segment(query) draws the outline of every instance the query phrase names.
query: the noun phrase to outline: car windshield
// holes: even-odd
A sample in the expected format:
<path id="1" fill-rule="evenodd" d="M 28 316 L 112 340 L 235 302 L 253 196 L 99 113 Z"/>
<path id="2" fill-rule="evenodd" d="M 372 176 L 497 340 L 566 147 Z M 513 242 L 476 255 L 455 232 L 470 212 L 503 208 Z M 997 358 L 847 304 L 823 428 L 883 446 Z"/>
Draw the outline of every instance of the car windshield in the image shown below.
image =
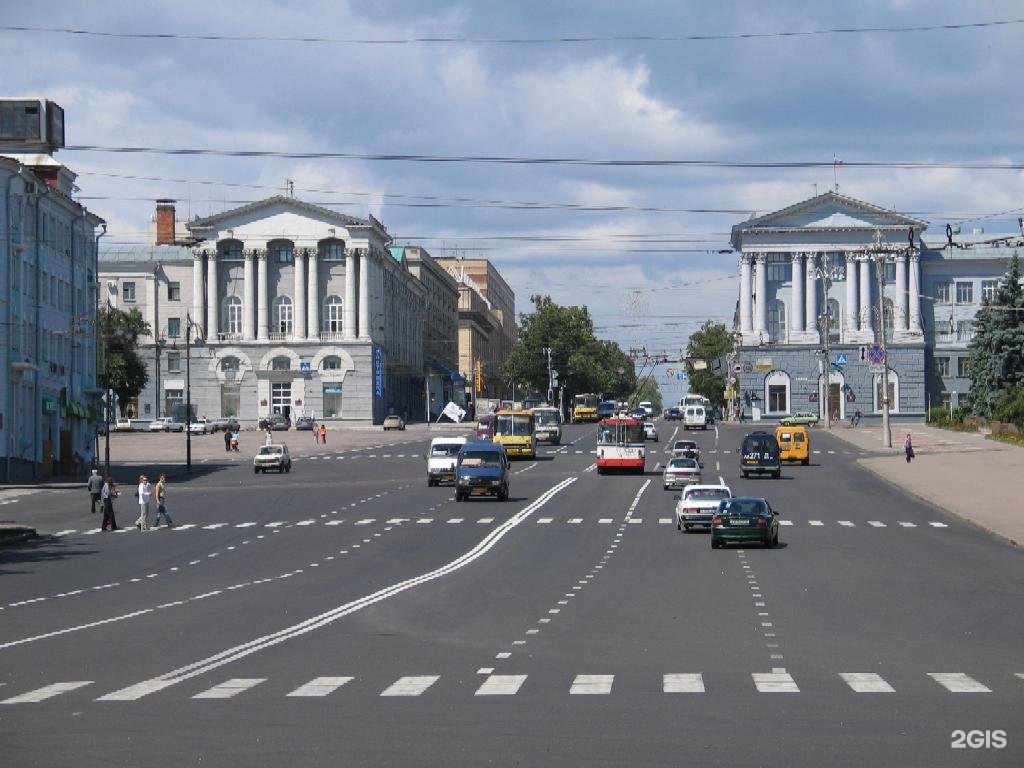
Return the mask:
<path id="1" fill-rule="evenodd" d="M 500 466 L 500 454 L 492 451 L 472 451 L 468 452 L 464 452 L 460 455 L 459 464 L 466 467 L 485 467 L 492 468 Z"/>
<path id="2" fill-rule="evenodd" d="M 759 500 L 743 499 L 745 500 L 734 500 L 720 503 L 719 514 L 736 515 L 740 516 L 759 515 L 765 513 L 765 505 L 763 501 Z"/>
<path id="3" fill-rule="evenodd" d="M 687 458 L 679 458 L 671 460 L 668 466 L 673 469 L 681 468 L 682 469 L 695 469 L 699 468 L 697 463 L 695 460 Z"/>
<path id="4" fill-rule="evenodd" d="M 451 443 L 447 444 L 440 444 L 432 446 L 431 451 L 431 456 L 438 457 L 456 456 L 461 449 L 461 444 L 457 443 Z"/>
<path id="5" fill-rule="evenodd" d="M 272 455 L 279 454 L 283 451 L 280 446 L 262 446 L 259 451 L 259 455 Z"/>
<path id="6" fill-rule="evenodd" d="M 685 499 L 692 500 L 702 501 L 728 499 L 731 493 L 725 488 L 714 488 L 712 489 L 702 489 L 690 490 L 685 495 Z"/>
<path id="7" fill-rule="evenodd" d="M 679 441 L 675 443 L 674 448 L 676 450 L 695 450 L 697 447 L 695 443 L 688 441 Z"/>

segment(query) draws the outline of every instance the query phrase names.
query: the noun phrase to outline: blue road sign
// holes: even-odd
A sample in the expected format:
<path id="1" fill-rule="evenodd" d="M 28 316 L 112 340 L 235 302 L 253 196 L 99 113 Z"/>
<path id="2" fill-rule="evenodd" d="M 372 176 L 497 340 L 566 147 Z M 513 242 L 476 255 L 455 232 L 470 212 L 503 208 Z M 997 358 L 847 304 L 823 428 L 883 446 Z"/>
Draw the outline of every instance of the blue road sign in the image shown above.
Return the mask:
<path id="1" fill-rule="evenodd" d="M 835 356 L 835 363 L 838 365 L 844 365 L 848 364 L 848 358 L 847 354 L 843 353 L 837 353 Z"/>
<path id="2" fill-rule="evenodd" d="M 869 347 L 867 355 L 869 362 L 876 365 L 883 365 L 886 361 L 886 352 L 879 344 L 873 344 Z"/>
<path id="3" fill-rule="evenodd" d="M 299 362 L 299 371 L 303 374 L 307 374 L 311 373 L 311 362 Z"/>

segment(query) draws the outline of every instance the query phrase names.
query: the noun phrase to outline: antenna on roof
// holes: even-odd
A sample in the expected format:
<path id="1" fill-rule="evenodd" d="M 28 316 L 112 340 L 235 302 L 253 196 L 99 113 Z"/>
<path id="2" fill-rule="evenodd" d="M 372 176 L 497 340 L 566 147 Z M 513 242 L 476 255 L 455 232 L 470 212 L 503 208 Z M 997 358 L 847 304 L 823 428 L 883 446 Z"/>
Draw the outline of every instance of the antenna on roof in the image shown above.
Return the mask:
<path id="1" fill-rule="evenodd" d="M 842 164 L 843 161 L 837 158 L 837 156 L 834 152 L 833 159 L 834 181 L 834 190 L 837 194 L 839 192 L 838 175 L 838 166 Z"/>
<path id="2" fill-rule="evenodd" d="M 294 180 L 286 178 L 286 185 L 287 193 L 289 197 L 294 198 Z"/>

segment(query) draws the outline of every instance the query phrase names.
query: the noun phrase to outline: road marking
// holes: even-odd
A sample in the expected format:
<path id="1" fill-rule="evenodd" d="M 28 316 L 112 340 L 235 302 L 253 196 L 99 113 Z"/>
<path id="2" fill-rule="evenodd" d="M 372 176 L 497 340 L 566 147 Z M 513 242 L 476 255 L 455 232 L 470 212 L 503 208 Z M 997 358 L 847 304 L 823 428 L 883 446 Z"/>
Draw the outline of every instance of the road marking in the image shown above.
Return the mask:
<path id="1" fill-rule="evenodd" d="M 91 684 L 94 681 L 70 681 L 53 684 L 16 696 L 0 701 L 0 704 L 37 703 L 69 691 L 71 691 Z"/>
<path id="2" fill-rule="evenodd" d="M 493 522 L 495 518 L 491 517 L 488 517 L 484 518 L 478 519 L 477 523 L 480 524 L 489 524 Z"/>
<path id="3" fill-rule="evenodd" d="M 553 518 L 540 518 L 537 520 L 537 524 L 549 524 L 553 522 Z"/>
<path id="4" fill-rule="evenodd" d="M 329 695 L 342 686 L 351 681 L 354 677 L 317 677 L 301 686 L 293 691 L 287 694 L 288 697 L 321 697 Z"/>
<path id="5" fill-rule="evenodd" d="M 629 524 L 641 524 L 643 523 L 643 519 L 641 518 L 630 518 L 628 521 Z"/>
<path id="6" fill-rule="evenodd" d="M 614 679 L 614 675 L 577 675 L 575 678 L 570 690 L 570 695 L 599 695 L 610 694 Z"/>
<path id="7" fill-rule="evenodd" d="M 663 675 L 663 693 L 705 693 L 705 688 L 702 673 L 673 673 Z"/>
<path id="8" fill-rule="evenodd" d="M 247 522 L 235 525 L 236 528 L 244 528 L 253 527 L 259 524 L 253 521 L 251 522 Z"/>
<path id="9" fill-rule="evenodd" d="M 381 692 L 380 696 L 389 696 L 410 697 L 419 696 L 438 680 L 440 676 L 409 676 L 400 678 L 397 681 Z"/>
<path id="10" fill-rule="evenodd" d="M 671 518 L 659 518 L 659 521 L 658 519 L 659 524 L 670 524 L 673 522 Z"/>
<path id="11" fill-rule="evenodd" d="M 794 524 L 792 520 L 780 520 L 779 523 L 784 526 L 791 526 Z"/>
<path id="12" fill-rule="evenodd" d="M 808 521 L 811 526 L 815 526 L 819 527 L 824 525 L 822 521 L 818 520 L 810 520 Z"/>
<path id="13" fill-rule="evenodd" d="M 888 683 L 879 675 L 875 673 L 840 673 L 840 677 L 845 681 L 854 692 L 863 693 L 879 693 L 894 692 L 892 686 Z"/>
<path id="14" fill-rule="evenodd" d="M 172 528 L 172 530 L 177 531 L 181 531 L 196 527 L 196 524 L 180 524 L 182 525 L 177 525 Z"/>
<path id="15" fill-rule="evenodd" d="M 475 692 L 474 696 L 495 695 L 515 695 L 519 690 L 527 678 L 527 675 L 490 675 L 480 686 Z"/>
<path id="16" fill-rule="evenodd" d="M 840 520 L 838 522 L 840 526 L 849 527 L 854 527 L 854 523 L 850 521 L 846 520 Z"/>
<path id="17" fill-rule="evenodd" d="M 313 519 L 303 520 L 294 524 L 297 526 L 307 526 L 311 525 L 316 524 L 317 520 Z"/>
<path id="18" fill-rule="evenodd" d="M 773 672 L 769 673 L 753 673 L 752 676 L 755 686 L 759 692 L 775 693 L 798 693 L 799 689 L 790 674 L 783 672 Z"/>
<path id="19" fill-rule="evenodd" d="M 417 524 L 428 524 L 433 522 L 433 518 L 421 518 L 417 520 Z"/>
<path id="20" fill-rule="evenodd" d="M 600 518 L 598 521 L 599 524 L 611 524 L 614 520 L 610 518 Z"/>
<path id="21" fill-rule="evenodd" d="M 888 526 L 880 521 L 873 520 L 869 520 L 868 523 L 870 526 L 878 528 L 884 528 Z"/>
<path id="22" fill-rule="evenodd" d="M 941 685 L 950 691 L 956 693 L 987 693 L 992 691 L 989 688 L 963 673 L 928 673 L 928 675 Z"/>
<path id="23" fill-rule="evenodd" d="M 572 524 L 577 525 L 582 523 L 582 518 L 571 518 L 567 520 L 567 524 Z"/>
<path id="24" fill-rule="evenodd" d="M 916 524 L 909 522 L 898 521 L 898 524 L 902 527 L 906 528 L 910 528 L 917 527 Z"/>
<path id="25" fill-rule="evenodd" d="M 232 678 L 192 697 L 194 699 L 224 699 L 233 697 L 264 682 L 267 678 Z"/>
<path id="26" fill-rule="evenodd" d="M 948 526 L 947 524 L 940 522 L 929 522 L 929 525 L 936 528 L 947 528 Z"/>
<path id="27" fill-rule="evenodd" d="M 367 525 L 376 521 L 373 517 L 368 519 L 363 519 L 359 520 L 354 523 L 356 525 Z"/>
<path id="28" fill-rule="evenodd" d="M 276 528 L 287 524 L 283 521 L 277 521 L 268 523 L 263 527 L 270 528 Z"/>
<path id="29" fill-rule="evenodd" d="M 7 642 L 0 645 L 0 650 L 23 644 L 66 634 L 73 632 L 113 623 L 125 620 L 153 612 L 152 607 L 134 612 L 75 626 L 38 635 Z"/>
<path id="30" fill-rule="evenodd" d="M 340 525 L 344 523 L 344 519 L 337 519 L 331 520 L 326 522 L 325 525 L 330 526 L 335 526 Z"/>

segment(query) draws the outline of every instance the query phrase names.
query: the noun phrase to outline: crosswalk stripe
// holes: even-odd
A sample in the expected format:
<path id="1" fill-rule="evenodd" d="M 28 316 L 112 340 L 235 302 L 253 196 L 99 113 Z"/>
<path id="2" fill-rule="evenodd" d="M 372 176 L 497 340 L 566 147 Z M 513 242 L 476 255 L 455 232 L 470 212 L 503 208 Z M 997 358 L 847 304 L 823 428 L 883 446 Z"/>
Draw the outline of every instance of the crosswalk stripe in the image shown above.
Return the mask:
<path id="1" fill-rule="evenodd" d="M 307 526 L 315 524 L 317 521 L 314 519 L 308 519 L 300 521 L 294 524 L 297 526 Z"/>
<path id="2" fill-rule="evenodd" d="M 879 521 L 873 520 L 869 520 L 868 523 L 870 526 L 878 528 L 885 528 L 886 524 Z"/>
<path id="3" fill-rule="evenodd" d="M 936 528 L 944 528 L 948 527 L 948 525 L 944 523 L 940 522 L 929 522 L 929 525 Z"/>
<path id="4" fill-rule="evenodd" d="M 799 689 L 790 674 L 785 672 L 773 672 L 769 673 L 753 673 L 752 676 L 755 686 L 759 692 L 775 693 L 798 693 Z"/>
<path id="5" fill-rule="evenodd" d="M 838 523 L 840 526 L 847 527 L 854 527 L 855 524 L 853 522 L 846 520 L 839 520 Z"/>
<path id="6" fill-rule="evenodd" d="M 610 693 L 614 679 L 614 675 L 581 675 L 576 676 L 569 692 L 572 695 L 601 695 Z"/>
<path id="7" fill-rule="evenodd" d="M 192 699 L 224 699 L 233 697 L 244 691 L 252 688 L 264 682 L 267 678 L 232 678 L 207 690 L 194 695 Z"/>
<path id="8" fill-rule="evenodd" d="M 577 525 L 582 523 L 582 518 L 571 518 L 567 520 L 568 525 L 569 524 Z"/>
<path id="9" fill-rule="evenodd" d="M 643 519 L 641 518 L 631 518 L 627 521 L 631 524 L 641 524 L 643 523 Z"/>
<path id="10" fill-rule="evenodd" d="M 408 676 L 400 678 L 381 693 L 380 696 L 419 696 L 438 680 L 439 676 Z"/>
<path id="11" fill-rule="evenodd" d="M 353 677 L 348 676 L 346 677 L 317 677 L 287 694 L 288 697 L 321 697 L 326 696 L 333 692 L 353 679 Z"/>
<path id="12" fill-rule="evenodd" d="M 672 673 L 663 675 L 663 693 L 705 693 L 705 688 L 702 673 Z"/>
<path id="13" fill-rule="evenodd" d="M 201 527 L 205 530 L 213 530 L 224 527 L 228 524 L 225 523 L 214 523 L 207 525 Z"/>
<path id="14" fill-rule="evenodd" d="M 879 675 L 875 673 L 840 673 L 840 677 L 846 682 L 853 691 L 860 693 L 869 693 L 894 692 L 892 686 L 888 683 Z"/>
<path id="15" fill-rule="evenodd" d="M 133 701 L 172 685 L 177 681 L 161 680 L 149 680 L 129 686 L 125 688 L 104 695 L 96 699 L 98 701 Z"/>
<path id="16" fill-rule="evenodd" d="M 659 518 L 658 520 L 659 524 L 670 524 L 673 522 L 671 518 Z"/>
<path id="17" fill-rule="evenodd" d="M 376 520 L 373 518 L 369 518 L 367 519 L 363 519 L 359 520 L 354 523 L 356 525 L 365 525 L 372 524 Z"/>
<path id="18" fill-rule="evenodd" d="M 53 684 L 16 696 L 0 701 L 1 704 L 37 703 L 61 694 L 70 691 L 92 684 L 93 681 L 67 681 Z"/>
<path id="19" fill-rule="evenodd" d="M 415 522 L 419 525 L 424 525 L 434 522 L 434 518 L 430 517 L 422 517 Z"/>
<path id="20" fill-rule="evenodd" d="M 954 693 L 987 693 L 992 691 L 989 688 L 964 673 L 927 673 L 933 679 L 948 690 Z"/>
<path id="21" fill-rule="evenodd" d="M 177 531 L 181 531 L 190 529 L 196 527 L 196 524 L 182 524 L 174 527 L 173 530 Z"/>
<path id="22" fill-rule="evenodd" d="M 824 525 L 822 521 L 818 520 L 809 520 L 808 523 L 812 526 L 822 526 Z"/>
<path id="23" fill-rule="evenodd" d="M 908 528 L 913 528 L 917 525 L 911 522 L 898 521 L 898 523 L 901 527 Z"/>
<path id="24" fill-rule="evenodd" d="M 492 674 L 483 682 L 477 690 L 474 695 L 478 696 L 491 695 L 515 695 L 519 690 L 527 678 L 527 675 L 494 675 Z"/>

